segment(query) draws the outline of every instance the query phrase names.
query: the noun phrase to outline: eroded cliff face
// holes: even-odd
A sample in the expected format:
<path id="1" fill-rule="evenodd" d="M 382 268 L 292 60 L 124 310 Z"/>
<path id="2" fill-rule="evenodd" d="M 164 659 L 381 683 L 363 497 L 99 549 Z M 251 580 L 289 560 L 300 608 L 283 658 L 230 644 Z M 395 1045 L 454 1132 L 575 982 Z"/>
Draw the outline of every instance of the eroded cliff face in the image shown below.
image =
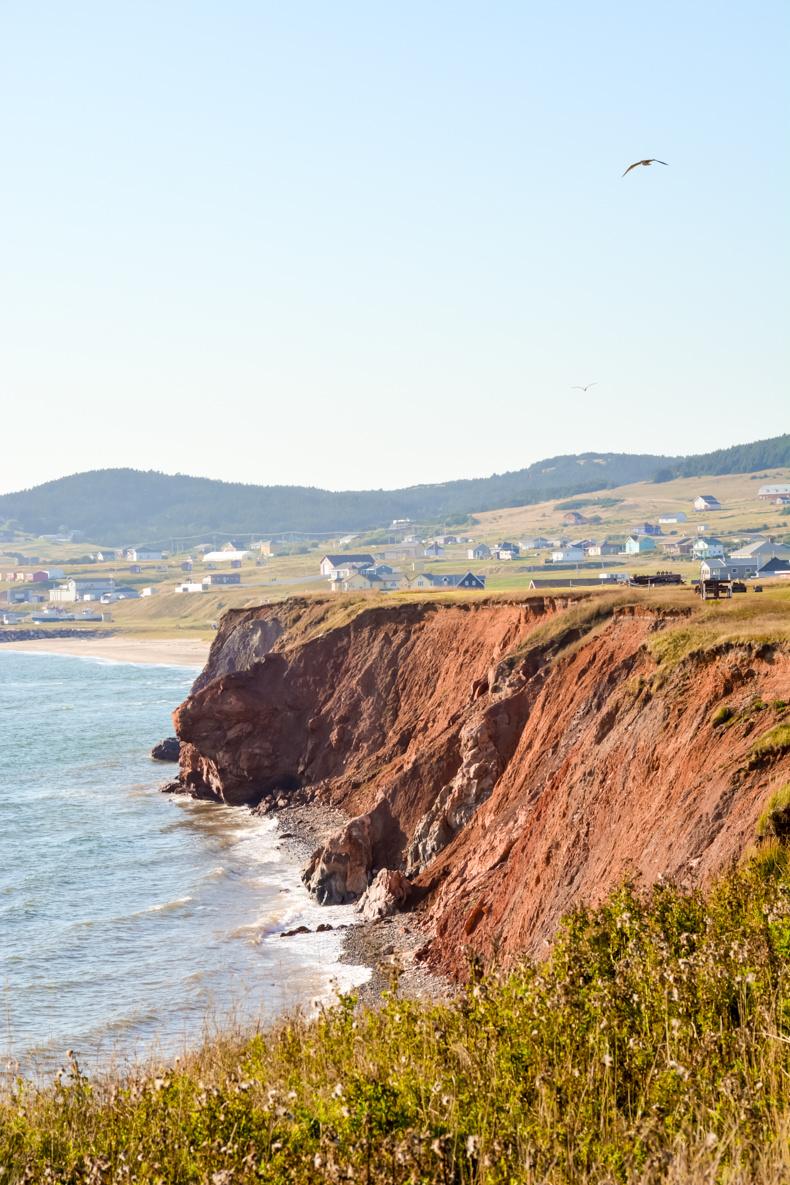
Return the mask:
<path id="1" fill-rule="evenodd" d="M 750 743 L 777 722 L 783 709 L 764 705 L 790 699 L 790 655 L 782 644 L 727 643 L 669 666 L 654 657 L 654 639 L 682 624 L 687 609 L 579 596 L 451 603 L 376 604 L 361 609 L 338 598 L 297 600 L 225 614 L 205 671 L 173 719 L 181 742 L 181 784 L 192 792 L 238 804 L 314 798 L 343 807 L 354 821 L 312 858 L 305 878 L 320 901 L 354 900 L 380 868 L 402 870 L 413 880 L 412 905 L 437 930 L 425 958 L 461 974 L 466 944 L 486 953 L 496 942 L 505 958 L 524 951 L 540 956 L 564 911 L 580 900 L 597 901 L 626 874 L 704 880 L 753 840 L 756 819 L 772 789 L 790 777 L 787 753 L 751 760 Z M 711 714 L 726 701 L 740 718 L 717 728 Z"/>

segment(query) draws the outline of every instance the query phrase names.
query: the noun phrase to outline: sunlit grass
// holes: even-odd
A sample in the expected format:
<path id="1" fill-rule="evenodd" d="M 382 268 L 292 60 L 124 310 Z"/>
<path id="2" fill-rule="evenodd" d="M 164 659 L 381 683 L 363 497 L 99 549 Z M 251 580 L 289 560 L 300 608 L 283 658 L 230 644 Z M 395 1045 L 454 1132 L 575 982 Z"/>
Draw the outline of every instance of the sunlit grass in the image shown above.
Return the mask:
<path id="1" fill-rule="evenodd" d="M 254 1036 L 231 1032 L 177 1063 L 92 1082 L 72 1060 L 68 1074 L 43 1088 L 19 1081 L 0 1103 L 0 1158 L 7 1182 L 210 1182 L 214 1185 L 248 1182 L 531 1182 L 768 1182 L 780 1179 L 790 1166 L 787 1117 L 790 1098 L 790 898 L 785 861 L 766 851 L 719 880 L 709 895 L 663 883 L 644 894 L 625 883 L 597 910 L 580 909 L 566 920 L 556 947 L 546 963 L 484 968 L 471 955 L 469 987 L 451 1003 L 415 1002 L 390 993 L 379 1010 L 359 1011 L 351 994 L 311 1021 L 299 1015 Z"/>

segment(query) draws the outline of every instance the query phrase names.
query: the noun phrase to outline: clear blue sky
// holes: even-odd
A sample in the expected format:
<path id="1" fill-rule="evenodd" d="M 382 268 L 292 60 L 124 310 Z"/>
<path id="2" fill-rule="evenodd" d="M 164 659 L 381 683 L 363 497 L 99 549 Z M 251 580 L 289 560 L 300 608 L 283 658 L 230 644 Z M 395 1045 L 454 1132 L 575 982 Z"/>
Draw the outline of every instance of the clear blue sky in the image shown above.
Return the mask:
<path id="1" fill-rule="evenodd" d="M 556 3 L 377 0 L 134 0 L 3 0 L 0 10 L 0 98 L 2 301 L 0 493 L 87 468 L 129 466 L 247 481 L 345 488 L 391 487 L 515 469 L 552 454 L 591 450 L 690 453 L 778 434 L 790 428 L 787 343 L 787 10 L 777 2 Z M 669 161 L 620 177 L 631 162 L 653 156 Z M 568 388 L 597 381 L 586 395 Z"/>

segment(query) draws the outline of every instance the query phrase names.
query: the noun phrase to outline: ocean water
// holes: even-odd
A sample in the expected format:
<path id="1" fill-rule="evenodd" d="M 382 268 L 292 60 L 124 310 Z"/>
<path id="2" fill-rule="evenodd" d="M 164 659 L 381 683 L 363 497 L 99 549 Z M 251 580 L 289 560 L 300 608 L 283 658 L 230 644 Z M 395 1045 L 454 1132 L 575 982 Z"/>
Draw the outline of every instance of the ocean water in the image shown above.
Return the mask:
<path id="1" fill-rule="evenodd" d="M 272 1019 L 285 1010 L 331 996 L 335 982 L 342 991 L 367 978 L 366 970 L 339 964 L 341 932 L 281 938 L 281 929 L 327 922 L 336 925 L 353 921 L 349 907 L 319 908 L 300 883 L 298 863 L 279 846 L 276 822 L 252 817 L 249 811 L 160 794 L 156 788 L 176 767 L 150 761 L 151 745 L 173 732 L 169 713 L 186 697 L 197 669 L 7 650 L 0 646 L 0 966 L 3 992 L 0 1043 L 6 1069 L 44 1072 L 62 1063 L 65 1049 L 73 1049 L 86 1064 L 149 1058 L 153 1049 L 165 1057 L 200 1042 L 204 1034 L 232 1020 L 251 1024 Z"/>

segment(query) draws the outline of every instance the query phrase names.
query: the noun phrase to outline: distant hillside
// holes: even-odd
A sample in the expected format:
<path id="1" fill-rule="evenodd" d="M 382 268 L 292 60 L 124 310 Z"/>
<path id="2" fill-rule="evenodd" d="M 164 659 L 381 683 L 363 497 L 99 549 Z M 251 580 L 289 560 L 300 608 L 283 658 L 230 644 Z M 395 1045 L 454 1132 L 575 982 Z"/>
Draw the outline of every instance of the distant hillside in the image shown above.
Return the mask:
<path id="1" fill-rule="evenodd" d="M 62 526 L 82 529 L 87 539 L 115 545 L 213 534 L 274 534 L 282 532 L 347 532 L 386 526 L 395 518 L 436 519 L 572 496 L 653 478 L 746 472 L 790 465 L 790 434 L 777 438 L 694 457 L 593 453 L 554 457 L 517 471 L 492 476 L 393 490 L 335 492 L 300 486 L 259 486 L 130 469 L 104 469 L 74 475 L 0 497 L 0 521 L 15 520 L 29 533 L 54 533 Z"/>

